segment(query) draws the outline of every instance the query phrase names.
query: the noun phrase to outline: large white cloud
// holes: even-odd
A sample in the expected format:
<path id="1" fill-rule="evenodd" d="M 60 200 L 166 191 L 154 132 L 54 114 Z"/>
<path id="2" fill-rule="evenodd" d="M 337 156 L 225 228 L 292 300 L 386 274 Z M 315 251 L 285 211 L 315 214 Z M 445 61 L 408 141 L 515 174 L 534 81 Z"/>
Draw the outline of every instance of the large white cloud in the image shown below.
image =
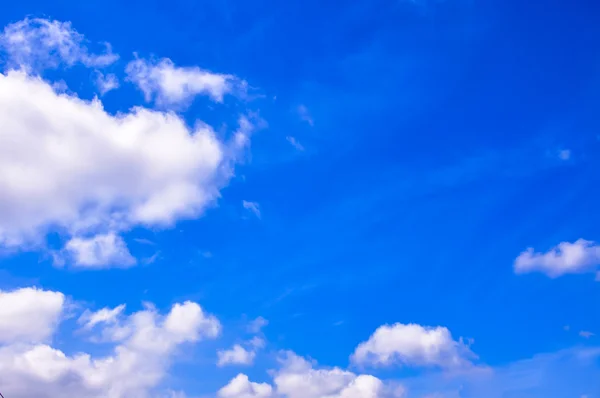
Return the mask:
<path id="1" fill-rule="evenodd" d="M 246 145 L 253 126 L 247 118 L 240 118 L 240 127 L 231 142 L 222 142 L 210 127 L 200 122 L 191 130 L 183 120 L 174 114 L 135 108 L 128 113 L 113 115 L 106 112 L 98 100 L 89 102 L 64 94 L 57 94 L 47 82 L 21 72 L 14 71 L 0 75 L 0 202 L 0 244 L 17 245 L 41 238 L 48 227 L 59 227 L 76 236 L 93 232 L 100 228 L 106 233 L 122 230 L 134 225 L 163 226 L 182 218 L 196 217 L 219 196 L 219 190 L 231 175 L 233 163 L 241 148 Z M 93 265 L 94 261 L 80 256 L 85 245 L 73 244 L 72 248 L 82 265 Z M 80 240 L 73 243 L 86 243 Z"/>
<path id="2" fill-rule="evenodd" d="M 36 343 L 46 341 L 52 334 L 59 321 L 64 309 L 65 297 L 62 293 L 42 290 L 34 288 L 24 288 L 19 290 L 9 291 L 0 291 L 0 344 L 17 343 Z"/>
<path id="3" fill-rule="evenodd" d="M 232 380 L 229 384 L 219 391 L 219 397 L 226 398 L 264 398 L 268 397 L 295 398 L 398 398 L 404 396 L 405 391 L 403 387 L 397 384 L 385 383 L 372 375 L 358 375 L 352 372 L 338 368 L 314 368 L 314 364 L 291 352 L 284 352 L 280 360 L 281 368 L 273 372 L 273 388 L 266 384 L 251 383 L 245 375 L 241 374 Z"/>
<path id="4" fill-rule="evenodd" d="M 0 47 L 6 55 L 6 62 L 13 67 L 19 67 L 27 69 L 54 68 L 61 65 L 70 66 L 77 64 L 82 64 L 88 67 L 102 67 L 112 64 L 118 59 L 118 55 L 113 54 L 109 45 L 105 44 L 105 50 L 101 53 L 97 54 L 89 52 L 86 46 L 86 41 L 83 36 L 73 29 L 70 23 L 38 18 L 27 18 L 21 21 L 6 26 L 0 37 Z"/>
<path id="5" fill-rule="evenodd" d="M 520 274 L 532 272 L 541 272 L 553 278 L 568 274 L 594 272 L 597 267 L 600 263 L 600 246 L 594 242 L 582 239 L 579 239 L 573 243 L 567 242 L 562 242 L 545 253 L 535 252 L 533 248 L 529 248 L 518 256 L 515 260 L 514 265 L 514 269 L 516 273 Z"/>
<path id="6" fill-rule="evenodd" d="M 405 324 L 397 323 L 393 325 L 383 325 L 374 332 L 367 341 L 360 343 L 351 357 L 352 362 L 359 365 L 387 366 L 395 364 L 401 364 L 411 366 L 433 366 L 445 368 L 456 368 L 469 366 L 475 356 L 466 344 L 461 340 L 455 341 L 447 327 L 426 327 L 415 324 Z"/>
<path id="7" fill-rule="evenodd" d="M 47 344 L 27 343 L 23 340 L 15 341 L 11 336 L 0 343 L 0 385 L 5 396 L 13 398 L 41 398 L 63 396 L 83 398 L 145 398 L 150 396 L 166 374 L 177 350 L 182 344 L 193 343 L 205 338 L 215 338 L 220 332 L 220 323 L 215 317 L 204 312 L 198 304 L 190 302 L 173 305 L 168 314 L 162 315 L 150 306 L 143 310 L 128 316 L 123 315 L 123 306 L 111 311 L 104 310 L 87 314 L 88 325 L 97 326 L 104 342 L 112 342 L 114 346 L 111 355 L 95 357 L 85 353 L 69 355 Z M 51 320 L 29 322 L 30 312 L 21 311 L 21 315 L 1 320 L 13 320 L 13 324 L 21 325 L 22 331 L 37 339 L 46 338 L 54 331 L 56 323 Z M 26 289 L 10 293 L 18 297 L 33 292 Z M 61 293 L 47 292 L 45 294 L 63 297 Z M 39 311 L 35 305 L 30 305 L 32 311 Z M 19 308 L 16 304 L 7 308 Z M 38 329 L 45 330 L 38 333 Z"/>

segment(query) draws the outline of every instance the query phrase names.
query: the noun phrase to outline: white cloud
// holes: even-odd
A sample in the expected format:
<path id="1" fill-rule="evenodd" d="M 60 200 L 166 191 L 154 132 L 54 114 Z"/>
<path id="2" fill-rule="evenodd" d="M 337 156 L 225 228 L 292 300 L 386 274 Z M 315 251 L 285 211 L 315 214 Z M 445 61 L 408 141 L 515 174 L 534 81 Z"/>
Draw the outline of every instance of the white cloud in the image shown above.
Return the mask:
<path id="1" fill-rule="evenodd" d="M 245 209 L 253 213 L 256 217 L 260 219 L 261 217 L 260 205 L 256 202 L 253 202 L 244 200 L 243 199 L 242 204 L 244 208 Z"/>
<path id="2" fill-rule="evenodd" d="M 109 45 L 105 44 L 105 51 L 99 54 L 90 53 L 86 47 L 86 42 L 83 36 L 73 29 L 70 23 L 38 18 L 31 19 L 27 18 L 21 21 L 6 26 L 0 37 L 0 47 L 6 55 L 8 65 L 12 67 L 19 67 L 27 69 L 50 68 L 55 68 L 61 65 L 70 66 L 77 64 L 82 64 L 88 67 L 102 67 L 112 64 L 118 59 L 118 55 L 113 54 Z"/>
<path id="3" fill-rule="evenodd" d="M 96 74 L 96 85 L 101 95 L 103 95 L 110 91 L 117 89 L 120 85 L 118 79 L 115 74 L 104 74 L 98 71 Z"/>
<path id="4" fill-rule="evenodd" d="M 261 316 L 260 316 L 248 323 L 247 329 L 249 333 L 253 333 L 255 334 L 261 332 L 261 331 L 264 327 L 268 325 L 268 320 L 267 320 Z"/>
<path id="5" fill-rule="evenodd" d="M 59 321 L 65 305 L 65 296 L 61 293 L 31 288 L 24 288 L 19 290 L 9 291 L 0 291 L 0 345 L 10 343 L 36 343 L 46 341 L 52 334 Z"/>
<path id="6" fill-rule="evenodd" d="M 588 331 L 583 331 L 583 330 L 579 332 L 579 336 L 583 337 L 584 338 L 588 339 L 596 335 L 592 332 Z"/>
<path id="7" fill-rule="evenodd" d="M 0 157 L 0 245 L 13 246 L 39 242 L 50 228 L 62 230 L 72 236 L 86 236 L 119 232 L 135 226 L 168 226 L 180 219 L 198 217 L 219 195 L 219 190 L 232 175 L 232 168 L 253 129 L 253 125 L 245 116 L 239 119 L 240 127 L 230 142 L 220 141 L 209 126 L 199 122 L 192 131 L 177 115 L 137 108 L 119 115 L 107 114 L 99 100 L 89 102 L 64 94 L 57 94 L 49 83 L 21 72 L 11 72 L 0 75 Z"/>
<path id="8" fill-rule="evenodd" d="M 195 67 L 178 67 L 169 59 L 163 58 L 157 62 L 139 59 L 130 62 L 126 69 L 128 80 L 136 84 L 144 94 L 146 101 L 154 100 L 160 105 L 170 105 L 185 104 L 198 95 L 207 95 L 217 102 L 222 102 L 225 95 L 240 89 L 245 84 L 231 75 L 214 73 Z"/>
<path id="9" fill-rule="evenodd" d="M 249 348 L 246 348 L 239 344 L 235 344 L 230 350 L 221 350 L 217 352 L 218 358 L 217 365 L 220 367 L 231 365 L 250 365 L 254 362 L 257 352 L 265 346 L 265 340 L 260 337 L 256 336 L 243 344 Z"/>
<path id="10" fill-rule="evenodd" d="M 82 268 L 94 269 L 112 267 L 126 268 L 136 264 L 136 260 L 130 253 L 123 239 L 112 232 L 110 233 L 96 235 L 90 238 L 85 238 L 75 237 L 69 240 L 65 246 L 65 251 L 69 253 L 72 257 L 74 266 Z"/>
<path id="11" fill-rule="evenodd" d="M 247 376 L 243 374 L 239 374 L 234 378 L 224 387 L 219 390 L 217 395 L 221 398 L 267 398 L 272 396 L 272 387 L 266 383 L 258 383 L 250 382 Z"/>
<path id="12" fill-rule="evenodd" d="M 78 320 L 78 323 L 82 324 L 83 329 L 88 330 L 92 329 L 94 326 L 105 323 L 106 324 L 113 324 L 117 322 L 118 318 L 123 312 L 126 306 L 123 304 L 118 306 L 113 309 L 108 308 L 104 308 L 95 312 L 87 310 L 82 314 Z"/>
<path id="13" fill-rule="evenodd" d="M 45 344 L 0 344 L 0 384 L 3 388 L 2 393 L 12 398 L 27 398 L 31 397 L 46 398 L 61 396 L 84 398 L 146 398 L 156 388 L 166 375 L 180 345 L 197 342 L 202 339 L 216 337 L 220 331 L 220 323 L 215 317 L 204 312 L 198 304 L 191 302 L 173 305 L 168 315 L 160 315 L 152 306 L 126 317 L 121 310 L 95 313 L 87 320 L 96 319 L 96 325 L 104 325 L 100 332 L 106 341 L 114 343 L 111 355 L 96 358 L 86 353 L 71 355 Z M 23 314 L 20 322 L 26 325 L 30 314 Z M 37 324 L 28 324 L 30 333 L 36 330 Z M 52 326 L 46 329 L 52 331 Z"/>
<path id="14" fill-rule="evenodd" d="M 281 368 L 272 372 L 274 387 L 272 393 L 269 384 L 261 384 L 264 395 L 256 395 L 258 391 L 247 388 L 250 384 L 246 375 L 239 375 L 234 379 L 223 390 L 227 391 L 229 395 L 218 395 L 223 398 L 279 397 L 284 398 L 396 398 L 404 396 L 404 389 L 399 385 L 384 382 L 372 375 L 360 375 L 338 368 L 313 368 L 313 364 L 291 352 L 285 352 L 280 360 Z"/>
<path id="15" fill-rule="evenodd" d="M 380 327 L 372 334 L 368 340 L 358 345 L 351 358 L 353 363 L 360 365 L 387 366 L 397 364 L 416 366 L 451 368 L 457 368 L 471 365 L 470 359 L 476 357 L 467 346 L 461 341 L 454 341 L 450 332 L 446 327 L 425 327 L 415 324 L 405 324 L 397 323 L 393 325 L 384 325 Z"/>
<path id="16" fill-rule="evenodd" d="M 514 269 L 516 273 L 520 274 L 532 272 L 541 272 L 553 278 L 568 274 L 594 272 L 596 267 L 600 264 L 600 246 L 594 242 L 580 239 L 573 243 L 567 242 L 561 242 L 555 247 L 544 253 L 535 252 L 533 248 L 529 248 L 518 256 L 514 263 Z"/>
<path id="17" fill-rule="evenodd" d="M 222 367 L 228 365 L 251 365 L 253 362 L 256 355 L 254 351 L 247 349 L 236 343 L 230 350 L 217 351 L 218 357 L 217 366 Z"/>
<path id="18" fill-rule="evenodd" d="M 287 136 L 286 139 L 291 145 L 299 151 L 304 151 L 305 148 L 303 146 L 295 137 L 291 136 Z"/>

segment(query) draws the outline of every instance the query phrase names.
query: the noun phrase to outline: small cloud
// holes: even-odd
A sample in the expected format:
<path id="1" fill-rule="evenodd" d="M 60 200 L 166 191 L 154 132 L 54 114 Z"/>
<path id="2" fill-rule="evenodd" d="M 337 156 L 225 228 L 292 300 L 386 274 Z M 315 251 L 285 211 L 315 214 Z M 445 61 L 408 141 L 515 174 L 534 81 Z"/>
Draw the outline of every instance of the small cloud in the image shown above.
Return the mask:
<path id="1" fill-rule="evenodd" d="M 222 367 L 229 365 L 251 365 L 253 362 L 256 354 L 254 351 L 248 350 L 236 343 L 231 349 L 227 350 L 218 351 L 217 353 L 218 357 L 217 366 Z"/>
<path id="2" fill-rule="evenodd" d="M 250 211 L 256 215 L 256 217 L 260 219 L 261 217 L 260 207 L 258 203 L 256 202 L 247 201 L 243 200 L 242 204 L 245 209 Z"/>
<path id="3" fill-rule="evenodd" d="M 589 338 L 594 336 L 595 334 L 589 331 L 580 331 L 578 335 L 584 338 L 589 339 Z"/>
<path id="4" fill-rule="evenodd" d="M 342 320 L 340 320 L 335 322 L 334 321 L 333 326 L 335 326 L 337 327 L 343 325 L 345 322 Z"/>
<path id="5" fill-rule="evenodd" d="M 117 77 L 113 74 L 109 74 L 105 75 L 99 71 L 97 71 L 96 79 L 95 83 L 101 95 L 103 95 L 112 90 L 119 88 L 119 82 Z"/>
<path id="6" fill-rule="evenodd" d="M 540 272 L 554 278 L 567 274 L 574 274 L 594 271 L 600 262 L 600 245 L 588 240 L 580 239 L 573 243 L 567 242 L 562 242 L 545 253 L 535 252 L 533 248 L 529 248 L 518 256 L 514 263 L 514 269 L 515 273 L 520 274 L 535 272 Z"/>
<path id="7" fill-rule="evenodd" d="M 200 255 L 203 257 L 207 259 L 212 258 L 213 256 L 213 254 L 209 251 L 202 251 L 201 250 Z"/>
<path id="8" fill-rule="evenodd" d="M 570 325 L 565 325 L 563 328 L 564 331 L 569 331 L 570 329 Z"/>
<path id="9" fill-rule="evenodd" d="M 155 243 L 154 242 L 144 238 L 134 238 L 133 240 L 137 243 L 144 245 L 155 245 Z"/>
<path id="10" fill-rule="evenodd" d="M 146 265 L 149 265 L 154 263 L 159 257 L 161 253 L 160 251 L 157 251 L 155 254 L 149 257 L 142 259 L 142 263 Z"/>
<path id="11" fill-rule="evenodd" d="M 559 151 L 558 156 L 560 159 L 565 161 L 570 159 L 571 157 L 571 151 L 567 149 L 564 149 Z"/>
<path id="12" fill-rule="evenodd" d="M 295 137 L 291 136 L 287 136 L 286 139 L 287 141 L 299 151 L 304 151 L 305 148 L 299 143 Z"/>
<path id="13" fill-rule="evenodd" d="M 263 327 L 267 326 L 269 322 L 264 317 L 260 316 L 258 317 L 252 321 L 251 321 L 247 327 L 248 332 L 251 333 L 255 334 L 260 332 L 261 331 Z"/>
<path id="14" fill-rule="evenodd" d="M 305 105 L 299 105 L 297 109 L 298 114 L 302 120 L 306 122 L 312 127 L 314 126 L 314 121 L 308 109 Z"/>
<path id="15" fill-rule="evenodd" d="M 112 268 L 110 267 L 127 268 L 136 264 L 136 259 L 131 255 L 123 238 L 112 232 L 105 234 L 101 234 L 86 238 L 76 237 L 69 240 L 64 249 L 71 257 L 75 266 L 80 268 L 91 269 Z"/>

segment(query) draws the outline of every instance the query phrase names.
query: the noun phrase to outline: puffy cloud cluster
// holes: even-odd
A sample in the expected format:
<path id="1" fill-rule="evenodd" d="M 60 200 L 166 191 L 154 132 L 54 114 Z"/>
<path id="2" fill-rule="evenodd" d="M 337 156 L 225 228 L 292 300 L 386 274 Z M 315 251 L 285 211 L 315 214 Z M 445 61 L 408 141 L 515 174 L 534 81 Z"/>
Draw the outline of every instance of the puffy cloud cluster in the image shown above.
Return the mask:
<path id="1" fill-rule="evenodd" d="M 274 387 L 266 383 L 251 383 L 246 375 L 240 374 L 218 392 L 218 396 L 222 398 L 265 398 L 269 397 L 294 398 L 395 398 L 402 397 L 406 391 L 402 386 L 392 383 L 385 383 L 381 380 L 371 375 L 358 375 L 352 372 L 338 368 L 314 368 L 314 364 L 303 358 L 291 352 L 284 352 L 280 360 L 281 368 L 274 372 L 273 383 Z"/>
<path id="2" fill-rule="evenodd" d="M 368 340 L 359 344 L 351 358 L 354 363 L 361 365 L 388 366 L 397 363 L 412 366 L 451 368 L 459 368 L 471 365 L 471 359 L 476 357 L 462 339 L 455 341 L 447 327 L 426 327 L 415 324 L 405 324 L 397 323 L 393 325 L 383 325 L 374 332 Z"/>
<path id="3" fill-rule="evenodd" d="M 118 60 L 109 47 L 99 55 L 88 51 L 85 38 L 71 27 L 70 23 L 40 19 L 26 19 L 6 27 L 0 37 L 0 51 L 9 68 L 0 77 L 0 246 L 12 248 L 40 244 L 48 231 L 58 231 L 70 239 L 63 249 L 54 253 L 55 262 L 73 264 L 84 268 L 129 267 L 136 263 L 120 233 L 134 227 L 167 227 L 179 220 L 197 217 L 219 197 L 220 189 L 227 184 L 255 126 L 250 117 L 236 115 L 239 126 L 230 139 L 219 137 L 209 125 L 197 120 L 191 128 L 182 117 L 171 111 L 160 111 L 134 106 L 128 111 L 115 114 L 108 113 L 99 99 L 85 101 L 36 75 L 41 69 L 79 64 L 93 68 L 106 66 Z M 137 58 L 127 66 L 127 75 L 148 95 L 167 104 L 183 103 L 195 95 L 207 95 L 217 101 L 243 83 L 231 75 L 214 74 L 195 67 L 179 68 L 166 58 L 156 63 Z M 96 71 L 96 84 L 102 94 L 119 86 L 117 76 Z"/>
<path id="4" fill-rule="evenodd" d="M 95 330 L 104 341 L 113 344 L 112 352 L 109 356 L 95 357 L 86 353 L 69 355 L 49 345 L 47 341 L 57 329 L 59 317 L 65 309 L 64 297 L 61 293 L 32 289 L 23 289 L 1 293 L 0 303 L 0 383 L 6 396 L 17 398 L 69 396 L 83 398 L 144 398 L 150 396 L 164 377 L 178 348 L 183 344 L 194 343 L 206 338 L 214 338 L 219 334 L 221 327 L 217 319 L 203 310 L 198 304 L 191 302 L 175 304 L 167 314 L 163 315 L 150 306 L 143 310 L 130 315 L 123 315 L 124 306 L 85 313 L 81 320 L 85 331 Z"/>
<path id="5" fill-rule="evenodd" d="M 514 262 L 514 271 L 519 274 L 534 272 L 540 272 L 554 278 L 567 274 L 573 274 L 590 272 L 594 272 L 600 263 L 600 246 L 594 242 L 582 239 L 579 239 L 573 243 L 567 242 L 562 242 L 545 253 L 535 252 L 533 248 L 528 249 L 519 255 Z"/>

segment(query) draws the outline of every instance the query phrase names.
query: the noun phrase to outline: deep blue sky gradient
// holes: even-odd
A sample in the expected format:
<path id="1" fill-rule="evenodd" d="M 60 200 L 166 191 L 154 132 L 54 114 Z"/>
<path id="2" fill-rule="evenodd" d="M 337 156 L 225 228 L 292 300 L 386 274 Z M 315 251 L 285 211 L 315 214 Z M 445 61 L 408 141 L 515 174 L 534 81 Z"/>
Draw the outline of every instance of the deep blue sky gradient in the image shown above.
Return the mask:
<path id="1" fill-rule="evenodd" d="M 1 259 L 0 287 L 15 287 L 31 281 L 104 307 L 125 303 L 133 310 L 149 299 L 162 309 L 181 299 L 195 299 L 229 325 L 240 324 L 240 316 L 269 318 L 267 337 L 276 346 L 314 357 L 322 364 L 347 366 L 349 353 L 381 324 L 397 322 L 447 326 L 455 336 L 474 338 L 473 349 L 484 363 L 498 368 L 541 353 L 552 353 L 575 346 L 597 346 L 597 337 L 585 340 L 577 335 L 578 330 L 600 331 L 600 284 L 589 274 L 552 279 L 538 274 L 516 276 L 511 268 L 515 257 L 530 245 L 544 252 L 561 241 L 600 240 L 598 156 L 600 149 L 600 3 L 589 1 L 536 2 L 460 0 L 432 1 L 252 1 L 40 1 L 28 0 L 3 4 L 0 19 L 2 26 L 31 14 L 70 22 L 92 42 L 109 41 L 117 53 L 128 56 L 113 68 L 120 69 L 132 53 L 170 58 L 178 65 L 197 65 L 210 70 L 235 74 L 247 80 L 261 98 L 250 104 L 269 124 L 253 138 L 250 159 L 239 168 L 217 204 L 200 219 L 182 222 L 168 231 L 133 230 L 125 237 L 134 255 L 147 258 L 160 251 L 157 262 L 125 271 L 80 272 L 57 269 L 37 253 L 23 253 Z M 188 120 L 222 121 L 226 112 L 217 106 L 210 110 L 200 98 L 186 113 Z M 106 95 L 105 106 L 113 112 L 142 97 L 130 86 Z M 219 375 L 210 380 L 176 381 L 201 392 L 228 378 Z M 250 218 L 240 204 L 243 199 L 260 202 L 262 219 Z M 181 375 L 195 374 L 193 359 L 176 368 Z M 309 111 L 315 126 L 302 120 L 296 109 L 303 104 Z M 285 139 L 294 135 L 307 150 L 299 153 Z M 574 389 L 543 397 L 579 397 Z M 85 72 L 74 68 L 65 78 L 76 81 Z M 565 148 L 572 152 L 568 161 L 557 156 Z M 156 245 L 137 244 L 135 238 L 151 239 Z M 249 371 L 264 380 L 263 369 Z M 589 387 L 597 386 L 588 373 Z"/>

